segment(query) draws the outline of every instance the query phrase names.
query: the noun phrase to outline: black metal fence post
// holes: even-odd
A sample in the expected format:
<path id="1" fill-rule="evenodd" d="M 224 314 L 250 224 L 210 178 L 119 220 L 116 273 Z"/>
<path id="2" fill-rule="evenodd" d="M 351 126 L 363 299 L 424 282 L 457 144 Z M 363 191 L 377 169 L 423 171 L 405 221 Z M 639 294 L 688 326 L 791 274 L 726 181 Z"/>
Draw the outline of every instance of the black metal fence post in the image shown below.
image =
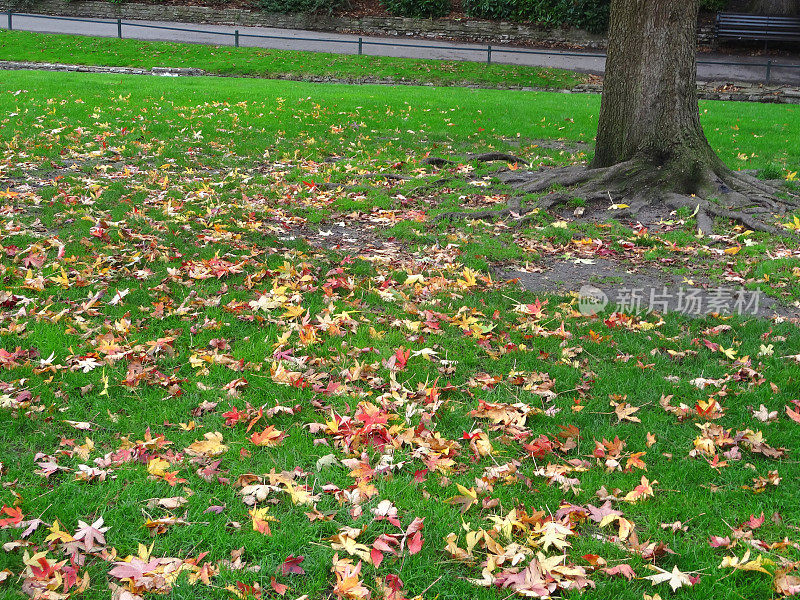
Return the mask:
<path id="1" fill-rule="evenodd" d="M 239 31 L 237 28 L 234 33 L 235 48 L 236 46 L 237 48 L 240 46 L 239 35 Z"/>
<path id="2" fill-rule="evenodd" d="M 117 18 L 117 30 L 118 38 L 122 40 L 122 23 L 121 18 Z"/>
<path id="3" fill-rule="evenodd" d="M 362 55 L 363 53 L 363 39 L 364 38 L 360 37 L 358 39 L 358 55 Z"/>
<path id="4" fill-rule="evenodd" d="M 767 61 L 765 82 L 767 85 L 770 83 L 771 75 L 772 64 L 772 60 L 771 58 Z"/>
<path id="5" fill-rule="evenodd" d="M 489 45 L 487 47 L 487 64 L 491 64 L 492 58 L 492 47 L 493 46 Z"/>
<path id="6" fill-rule="evenodd" d="M 12 24 L 12 10 L 13 9 L 9 8 L 7 14 L 7 18 L 8 30 L 12 30 L 13 29 Z"/>

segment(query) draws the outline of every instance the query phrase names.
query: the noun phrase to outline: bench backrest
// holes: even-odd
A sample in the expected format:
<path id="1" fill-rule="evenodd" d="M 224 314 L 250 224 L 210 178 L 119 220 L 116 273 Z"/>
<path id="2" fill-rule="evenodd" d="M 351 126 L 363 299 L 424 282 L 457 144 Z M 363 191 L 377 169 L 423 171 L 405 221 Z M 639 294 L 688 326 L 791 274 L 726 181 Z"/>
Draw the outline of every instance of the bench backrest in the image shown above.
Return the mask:
<path id="1" fill-rule="evenodd" d="M 716 28 L 718 37 L 732 37 L 746 39 L 767 39 L 793 41 L 800 40 L 800 17 L 788 17 L 768 16 L 733 13 L 718 13 L 716 21 Z"/>

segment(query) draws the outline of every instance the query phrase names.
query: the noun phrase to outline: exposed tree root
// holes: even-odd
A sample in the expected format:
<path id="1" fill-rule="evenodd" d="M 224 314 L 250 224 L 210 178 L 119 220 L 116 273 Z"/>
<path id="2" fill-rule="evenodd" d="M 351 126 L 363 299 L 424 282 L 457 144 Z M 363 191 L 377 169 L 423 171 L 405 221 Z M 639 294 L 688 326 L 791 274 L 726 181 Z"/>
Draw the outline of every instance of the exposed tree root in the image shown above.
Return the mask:
<path id="1" fill-rule="evenodd" d="M 499 219 L 510 216 L 515 218 L 523 213 L 522 202 L 523 198 L 519 196 L 514 196 L 509 199 L 505 207 L 497 209 L 469 212 L 451 212 L 441 213 L 435 217 L 435 221 L 447 220 L 470 219 Z"/>
<path id="2" fill-rule="evenodd" d="M 742 210 L 733 210 L 718 205 L 711 201 L 674 194 L 667 194 L 664 198 L 665 203 L 673 209 L 684 208 L 695 209 L 698 228 L 703 234 L 710 234 L 713 229 L 713 217 L 726 218 L 740 223 L 746 227 L 755 231 L 761 231 L 776 235 L 786 235 L 790 232 L 776 228 L 762 220 Z"/>
<path id="3" fill-rule="evenodd" d="M 356 176 L 363 179 L 385 179 L 393 181 L 403 181 L 413 179 L 415 178 L 413 176 L 394 173 L 363 173 Z"/>
<path id="4" fill-rule="evenodd" d="M 431 156 L 424 158 L 421 162 L 420 160 L 421 164 L 434 166 L 437 167 L 442 167 L 450 165 L 456 164 L 454 161 L 440 157 Z"/>
<path id="5" fill-rule="evenodd" d="M 355 186 L 342 184 L 340 183 L 323 182 L 317 185 L 317 187 L 324 190 L 340 190 L 346 192 L 357 191 L 363 188 L 360 186 Z"/>
<path id="6" fill-rule="evenodd" d="M 433 181 L 429 181 L 419 186 L 413 188 L 407 193 L 410 195 L 421 195 L 426 194 L 460 178 L 455 176 L 444 176 Z"/>
<path id="7" fill-rule="evenodd" d="M 412 176 L 394 173 L 364 173 L 353 176 L 360 179 L 385 179 L 389 181 L 401 181 L 399 182 L 415 179 Z M 332 190 L 355 191 L 362 188 L 363 186 L 346 185 L 341 183 L 324 182 L 316 185 L 318 187 L 327 190 Z"/>
<path id="8" fill-rule="evenodd" d="M 467 161 L 484 162 L 504 161 L 513 164 L 527 165 L 526 161 L 514 155 L 496 152 L 490 152 L 492 153 L 472 154 L 467 156 Z M 420 163 L 437 167 L 441 167 L 458 164 L 457 162 L 452 160 L 441 157 L 430 156 L 423 159 Z"/>
<path id="9" fill-rule="evenodd" d="M 643 214 L 666 219 L 671 211 L 684 207 L 694 211 L 699 231 L 705 235 L 712 233 L 715 218 L 728 219 L 739 223 L 750 229 L 777 235 L 791 235 L 790 231 L 775 226 L 769 217 L 800 208 L 800 196 L 746 174 L 729 171 L 720 165 L 688 162 L 689 168 L 680 168 L 684 165 L 666 165 L 660 168 L 641 160 L 632 160 L 604 168 L 593 169 L 575 166 L 534 171 L 505 171 L 498 174 L 500 181 L 523 193 L 536 194 L 560 185 L 564 189 L 556 189 L 541 197 L 537 203 L 522 207 L 520 195 L 512 197 L 506 206 L 499 209 L 475 212 L 449 212 L 438 215 L 436 220 L 469 219 L 509 219 L 509 224 L 518 226 L 535 220 L 534 209 L 547 210 L 578 197 L 606 216 L 641 220 Z M 598 203 L 606 204 L 606 208 L 597 208 Z"/>
<path id="10" fill-rule="evenodd" d="M 512 164 L 516 164 L 527 165 L 528 163 L 523 159 L 515 155 L 497 152 L 489 152 L 491 153 L 474 154 L 468 155 L 468 160 L 480 162 L 492 162 L 497 161 L 506 162 Z"/>
<path id="11" fill-rule="evenodd" d="M 453 182 L 472 182 L 471 178 L 461 174 L 448 174 L 429 181 L 416 176 L 395 173 L 375 172 L 352 175 L 354 179 L 373 180 L 379 180 L 384 179 L 391 182 L 402 182 L 422 179 L 423 183 L 405 192 L 408 196 L 418 196 L 431 192 Z M 323 182 L 316 185 L 319 189 L 330 190 L 339 190 L 348 192 L 361 190 L 366 187 L 376 190 L 380 190 L 384 188 L 374 185 L 365 183 L 360 185 L 348 185 L 341 183 Z M 502 190 L 483 186 L 482 190 L 486 193 L 490 192 L 503 193 Z M 504 172 L 505 167 L 495 172 L 497 174 Z"/>

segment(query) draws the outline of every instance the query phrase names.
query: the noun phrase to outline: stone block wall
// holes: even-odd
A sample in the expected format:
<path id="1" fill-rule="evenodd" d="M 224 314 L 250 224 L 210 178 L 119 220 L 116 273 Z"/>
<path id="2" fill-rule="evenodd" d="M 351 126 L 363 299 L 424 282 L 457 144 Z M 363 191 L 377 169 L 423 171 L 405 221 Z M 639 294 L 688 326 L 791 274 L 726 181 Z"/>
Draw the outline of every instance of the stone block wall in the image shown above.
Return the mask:
<path id="1" fill-rule="evenodd" d="M 94 0 L 28 0 L 23 2 L 11 0 L 11 6 L 18 12 L 33 12 L 42 14 L 94 18 L 167 21 L 314 30 L 381 36 L 400 36 L 474 41 L 488 43 L 544 44 L 561 46 L 576 45 L 592 48 L 605 48 L 605 37 L 574 29 L 545 30 L 517 23 L 464 19 L 418 19 L 399 17 L 364 16 L 359 18 L 300 13 L 288 14 L 267 13 L 254 10 L 193 6 L 150 4 L 131 2 L 109 2 Z M 6 11 L 10 0 L 1 0 L 0 5 Z"/>
<path id="2" fill-rule="evenodd" d="M 541 45 L 560 47 L 577 46 L 594 49 L 605 49 L 606 37 L 573 28 L 547 30 L 514 22 L 467 19 L 424 19 L 376 16 L 348 17 L 301 13 L 284 14 L 231 8 L 85 0 L 0 0 L 0 8 L 5 11 L 10 5 L 15 11 L 74 17 L 164 21 L 313 30 L 391 37 L 402 36 L 418 38 L 441 39 L 500 44 Z M 701 46 L 713 46 L 714 32 L 712 26 L 701 26 L 698 31 L 698 41 Z"/>

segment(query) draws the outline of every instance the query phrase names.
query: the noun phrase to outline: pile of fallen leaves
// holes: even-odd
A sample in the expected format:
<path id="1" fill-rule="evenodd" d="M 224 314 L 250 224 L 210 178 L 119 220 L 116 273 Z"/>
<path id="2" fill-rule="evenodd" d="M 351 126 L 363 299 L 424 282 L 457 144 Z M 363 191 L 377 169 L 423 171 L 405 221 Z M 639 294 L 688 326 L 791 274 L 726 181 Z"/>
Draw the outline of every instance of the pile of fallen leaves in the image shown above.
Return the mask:
<path id="1" fill-rule="evenodd" d="M 131 131 L 98 109 L 84 125 L 39 126 L 31 139 L 7 140 L 0 156 L 0 275 L 0 415 L 4 421 L 0 521 L 4 558 L 0 585 L 38 599 L 65 599 L 85 593 L 128 600 L 174 593 L 183 585 L 199 586 L 193 595 L 244 599 L 317 594 L 349 599 L 435 597 L 444 592 L 438 580 L 468 582 L 467 592 L 546 598 L 637 580 L 666 592 L 740 574 L 783 596 L 800 595 L 800 549 L 796 507 L 780 504 L 798 475 L 794 459 L 800 404 L 796 396 L 797 335 L 786 322 L 764 323 L 753 353 L 726 319 L 701 327 L 651 314 L 581 315 L 574 299 L 536 298 L 463 263 L 467 233 L 452 233 L 452 243 L 407 244 L 379 233 L 398 224 L 429 223 L 427 207 L 403 196 L 396 207 L 336 213 L 335 202 L 364 193 L 345 189 L 384 159 L 325 163 L 301 158 L 253 162 L 192 129 L 194 120 L 216 118 L 220 131 L 242 133 L 248 106 L 211 102 L 183 107 L 167 126 L 188 156 L 186 165 L 162 159 L 166 140 L 146 137 L 146 124 Z M 680 507 L 685 491 L 660 484 L 676 472 L 700 473 L 710 494 L 763 501 L 763 509 L 699 527 L 702 506 L 676 521 L 661 520 L 665 507 Z M 610 252 L 604 239 L 541 240 L 526 234 L 515 238 L 524 249 L 591 260 Z M 674 549 L 677 543 L 709 550 L 714 565 Z M 330 209 L 334 221 L 317 226 L 301 214 Z M 624 239 L 615 252 L 642 259 L 644 248 Z M 651 377 L 641 389 L 626 385 L 631 372 Z M 693 261 L 699 249 L 673 247 L 680 260 Z M 741 416 L 741 407 L 757 394 L 762 401 Z M 314 106 L 296 112 L 311 119 L 321 108 Z M 322 183 L 336 168 L 343 181 Z"/>

